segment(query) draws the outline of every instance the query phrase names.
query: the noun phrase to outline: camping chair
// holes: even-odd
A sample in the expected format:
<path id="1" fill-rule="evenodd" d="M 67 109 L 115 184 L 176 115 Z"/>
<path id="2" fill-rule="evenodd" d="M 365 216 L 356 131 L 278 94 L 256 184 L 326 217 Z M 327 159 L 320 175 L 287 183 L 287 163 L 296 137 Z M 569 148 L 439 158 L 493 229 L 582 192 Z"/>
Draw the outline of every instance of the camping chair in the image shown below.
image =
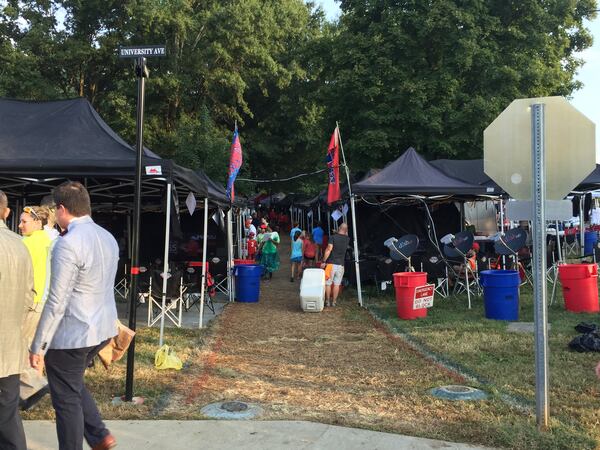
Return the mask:
<path id="1" fill-rule="evenodd" d="M 202 271 L 201 262 L 199 266 L 193 263 L 185 270 L 184 281 L 186 289 L 184 309 L 187 311 L 196 304 L 198 311 L 200 308 L 199 303 L 201 298 L 202 278 Z M 214 314 L 215 312 L 214 306 L 212 299 L 211 289 L 213 286 L 212 277 L 208 269 L 210 264 L 206 262 L 207 269 L 206 273 L 205 290 L 204 303 Z"/>
<path id="2" fill-rule="evenodd" d="M 469 310 L 471 307 L 471 294 L 473 289 L 475 295 L 481 295 L 482 290 L 479 281 L 479 274 L 477 266 L 477 258 L 469 255 L 473 246 L 474 236 L 469 230 L 458 232 L 455 236 L 450 234 L 443 237 L 440 241 L 445 244 L 443 249 L 445 256 L 451 260 L 455 259 L 461 262 L 455 281 L 453 292 L 454 295 L 464 292 L 467 293 L 468 304 Z M 474 258 L 474 267 L 471 266 L 470 261 Z"/>
<path id="3" fill-rule="evenodd" d="M 120 297 L 125 300 L 127 300 L 129 291 L 128 286 L 128 275 L 127 271 L 128 265 L 125 260 L 119 260 L 119 268 L 117 272 L 117 279 L 114 288 L 114 292 L 116 297 Z"/>
<path id="4" fill-rule="evenodd" d="M 149 292 L 148 293 L 148 326 L 152 326 L 158 322 L 162 316 L 170 320 L 176 327 L 181 327 L 182 323 L 182 316 L 184 301 L 183 295 L 186 291 L 183 282 L 183 276 L 180 270 L 173 270 L 167 280 L 167 289 L 165 301 L 165 309 L 162 308 L 162 296 L 163 278 L 161 270 L 154 270 L 151 275 Z M 155 306 L 160 311 L 155 315 L 154 310 Z"/>
<path id="5" fill-rule="evenodd" d="M 446 260 L 435 255 L 425 255 L 421 261 L 421 271 L 428 273 L 428 279 L 432 280 L 435 287 L 435 292 L 443 298 L 447 298 L 450 294 L 450 290 L 448 268 L 448 264 Z"/>
<path id="6" fill-rule="evenodd" d="M 577 233 L 569 233 L 565 232 L 563 243 L 563 256 L 565 259 L 573 256 L 578 257 L 580 253 L 579 243 L 577 237 Z"/>
<path id="7" fill-rule="evenodd" d="M 228 286 L 227 263 L 227 258 L 222 259 L 217 256 L 210 261 L 209 268 L 208 272 L 213 274 L 214 286 L 214 290 L 223 294 L 229 296 Z"/>

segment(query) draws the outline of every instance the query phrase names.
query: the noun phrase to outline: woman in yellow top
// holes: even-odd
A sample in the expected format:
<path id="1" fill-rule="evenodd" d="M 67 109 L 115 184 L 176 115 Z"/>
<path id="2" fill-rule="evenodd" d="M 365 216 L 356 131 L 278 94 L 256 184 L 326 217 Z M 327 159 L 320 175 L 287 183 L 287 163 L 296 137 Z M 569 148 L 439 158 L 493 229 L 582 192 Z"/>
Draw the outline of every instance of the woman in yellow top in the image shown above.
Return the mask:
<path id="1" fill-rule="evenodd" d="M 41 305 L 46 300 L 47 289 L 49 278 L 50 256 L 52 240 L 43 227 L 47 224 L 49 212 L 46 207 L 30 206 L 24 208 L 20 218 L 19 229 L 23 237 L 23 242 L 26 246 L 32 258 L 34 277 L 34 288 L 36 293 L 34 300 L 36 308 L 35 309 L 41 313 Z"/>
<path id="2" fill-rule="evenodd" d="M 33 308 L 25 325 L 28 336 L 33 337 L 41 316 L 48 289 L 50 274 L 50 254 L 53 241 L 44 228 L 47 223 L 50 212 L 48 208 L 35 206 L 23 208 L 23 212 L 20 217 L 19 229 L 23 237 L 23 241 L 29 252 L 32 260 L 35 292 Z M 23 409 L 29 409 L 49 391 L 46 378 L 42 374 L 43 367 L 38 369 L 28 368 L 20 377 L 20 397 L 24 402 Z"/>

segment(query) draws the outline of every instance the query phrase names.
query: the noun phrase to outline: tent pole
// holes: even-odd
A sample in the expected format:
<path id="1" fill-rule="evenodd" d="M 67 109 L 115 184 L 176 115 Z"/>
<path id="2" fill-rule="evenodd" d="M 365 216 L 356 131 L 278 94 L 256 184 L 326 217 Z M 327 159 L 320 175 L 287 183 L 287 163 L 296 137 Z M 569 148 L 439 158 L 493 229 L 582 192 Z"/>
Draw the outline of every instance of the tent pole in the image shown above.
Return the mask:
<path id="1" fill-rule="evenodd" d="M 585 194 L 581 194 L 579 199 L 580 207 L 579 215 L 580 217 L 580 247 L 581 257 L 585 256 L 585 244 L 584 240 L 585 234 L 585 215 L 584 211 L 585 205 Z"/>
<path id="2" fill-rule="evenodd" d="M 243 258 L 242 251 L 242 237 L 241 228 L 242 230 L 241 223 L 241 210 L 238 210 L 236 221 L 237 246 L 237 250 L 238 258 L 241 259 Z"/>
<path id="3" fill-rule="evenodd" d="M 134 215 L 132 235 L 132 260 L 130 269 L 131 277 L 129 296 L 129 320 L 128 327 L 135 332 L 136 328 L 136 321 L 139 272 L 139 244 L 142 177 L 143 133 L 144 107 L 145 78 L 146 70 L 146 60 L 143 56 L 136 59 L 136 75 L 138 79 L 137 105 L 136 126 L 136 162 L 134 196 L 133 207 Z M 130 402 L 133 397 L 134 366 L 135 356 L 135 346 L 136 340 L 134 336 L 128 349 L 125 388 L 125 401 Z"/>
<path id="4" fill-rule="evenodd" d="M 130 214 L 128 214 L 127 217 L 127 231 L 128 251 L 128 259 L 132 260 L 131 259 L 132 252 L 131 229 L 132 229 L 131 224 L 132 219 Z"/>
<path id="5" fill-rule="evenodd" d="M 557 247 L 558 255 L 558 259 L 559 263 L 562 262 L 562 253 L 560 237 L 559 223 L 558 219 L 555 223 L 556 225 L 556 233 L 557 243 L 558 249 Z"/>
<path id="6" fill-rule="evenodd" d="M 357 226 L 355 206 L 355 200 L 351 186 L 349 170 L 346 160 L 341 137 L 339 130 L 339 125 L 336 121 L 336 128 L 338 135 L 347 181 L 351 205 L 352 222 L 353 232 L 354 255 L 355 259 L 355 269 L 357 289 L 359 304 L 362 308 L 363 304 L 361 281 L 359 259 L 359 253 L 357 231 Z"/>
<path id="7" fill-rule="evenodd" d="M 171 193 L 172 185 L 169 181 L 167 185 L 167 201 L 166 208 L 165 231 L 164 253 L 163 258 L 163 273 L 162 296 L 160 328 L 159 341 L 159 347 L 162 347 L 164 335 L 164 326 L 166 302 L 166 298 L 169 268 L 169 250 L 170 228 L 171 198 Z M 153 301 L 150 298 L 149 301 Z"/>
<path id="8" fill-rule="evenodd" d="M 228 266 L 229 294 L 229 301 L 232 302 L 235 296 L 234 289 L 234 281 L 232 277 L 233 267 L 234 269 L 233 256 L 233 241 L 232 218 L 232 208 L 230 207 L 227 214 L 227 229 L 228 237 L 227 235 L 228 245 L 228 261 L 227 268 Z"/>
<path id="9" fill-rule="evenodd" d="M 207 244 L 208 222 L 208 198 L 205 198 L 204 203 L 204 221 L 203 248 L 202 267 L 201 288 L 200 301 L 199 324 L 199 329 L 203 328 L 204 298 L 205 300 L 206 282 L 207 270 L 206 266 L 207 256 Z"/>

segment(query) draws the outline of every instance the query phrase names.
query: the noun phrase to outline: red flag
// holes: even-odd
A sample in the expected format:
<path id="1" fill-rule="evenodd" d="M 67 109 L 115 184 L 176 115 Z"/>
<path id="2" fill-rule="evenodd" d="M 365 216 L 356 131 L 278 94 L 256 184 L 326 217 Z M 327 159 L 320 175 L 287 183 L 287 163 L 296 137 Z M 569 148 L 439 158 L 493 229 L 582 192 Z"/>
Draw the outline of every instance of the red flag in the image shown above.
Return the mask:
<path id="1" fill-rule="evenodd" d="M 337 127 L 336 127 L 331 137 L 327 153 L 326 159 L 328 170 L 328 190 L 327 203 L 331 204 L 341 199 L 339 179 L 339 132 Z"/>

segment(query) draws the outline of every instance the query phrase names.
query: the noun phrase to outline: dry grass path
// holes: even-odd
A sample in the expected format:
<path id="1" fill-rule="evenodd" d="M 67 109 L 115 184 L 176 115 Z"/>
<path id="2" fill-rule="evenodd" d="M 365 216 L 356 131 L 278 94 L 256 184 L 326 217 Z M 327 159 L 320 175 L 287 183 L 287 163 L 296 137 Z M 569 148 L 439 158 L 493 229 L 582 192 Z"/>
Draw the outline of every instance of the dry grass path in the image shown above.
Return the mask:
<path id="1" fill-rule="evenodd" d="M 171 418 L 191 418 L 198 415 L 200 407 L 211 402 L 234 399 L 259 403 L 265 410 L 264 419 L 312 420 L 325 423 L 433 437 L 462 439 L 482 443 L 475 430 L 460 430 L 465 422 L 465 413 L 475 408 L 473 404 L 442 402 L 425 394 L 432 387 L 460 382 L 460 378 L 414 352 L 376 323 L 367 312 L 356 306 L 356 301 L 349 293 L 342 297 L 337 308 L 327 308 L 321 313 L 303 313 L 299 306 L 299 282 L 290 283 L 289 266 L 289 239 L 281 244 L 281 268 L 270 281 L 262 281 L 260 302 L 252 304 L 236 303 L 228 306 L 216 325 L 204 352 L 200 357 L 203 362 L 180 384 L 165 413 Z M 494 406 L 483 402 L 476 408 L 484 411 Z M 448 434 L 448 430 L 460 431 Z"/>

